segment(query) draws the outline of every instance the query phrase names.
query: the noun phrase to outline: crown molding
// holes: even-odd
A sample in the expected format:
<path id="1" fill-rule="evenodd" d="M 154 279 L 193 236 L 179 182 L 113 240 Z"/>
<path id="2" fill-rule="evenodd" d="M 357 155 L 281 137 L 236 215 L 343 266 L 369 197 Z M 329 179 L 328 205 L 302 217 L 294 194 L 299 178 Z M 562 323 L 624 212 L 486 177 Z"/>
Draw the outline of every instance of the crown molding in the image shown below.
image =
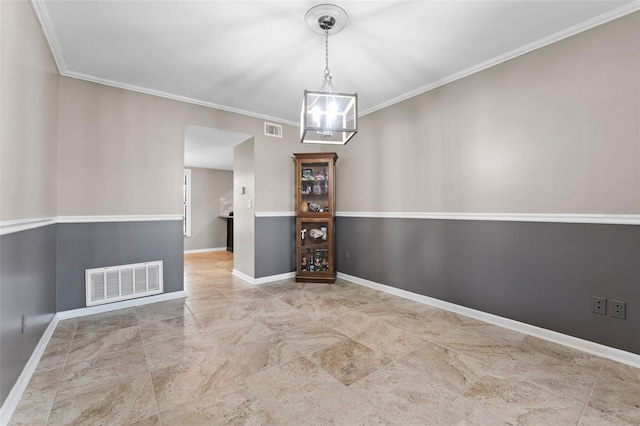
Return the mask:
<path id="1" fill-rule="evenodd" d="M 640 10 L 640 0 L 635 0 L 630 3 L 528 44 L 451 75 L 429 84 L 403 94 L 392 99 L 365 110 L 361 110 L 358 116 L 362 117 L 468 76 L 572 36 L 606 23 L 634 12 Z M 31 0 L 35 11 L 49 45 L 60 74 L 64 76 L 150 95 L 248 116 L 263 120 L 267 120 L 298 127 L 299 123 L 293 121 L 229 107 L 192 98 L 172 94 L 138 86 L 125 84 L 84 74 L 69 71 L 66 64 L 51 21 L 43 0 Z"/>
<path id="2" fill-rule="evenodd" d="M 235 108 L 225 106 L 205 101 L 148 88 L 127 84 L 80 73 L 67 71 L 59 73 L 63 76 L 117 88 L 159 97 L 196 105 L 224 111 L 243 115 L 259 119 L 298 127 L 299 123 L 290 121 L 275 117 Z"/>
<path id="3" fill-rule="evenodd" d="M 44 0 L 31 0 L 31 3 L 40 23 L 42 29 L 51 51 L 54 61 L 56 64 L 59 73 L 62 74 L 67 71 L 67 66 L 51 20 L 46 7 Z"/>
<path id="4" fill-rule="evenodd" d="M 174 100 L 220 110 L 244 115 L 263 120 L 275 121 L 275 122 L 299 127 L 299 123 L 290 121 L 275 117 L 244 110 L 228 107 L 221 105 L 192 98 L 172 94 L 165 92 L 133 85 L 126 84 L 85 74 L 70 71 L 67 66 L 50 17 L 47 10 L 44 0 L 31 0 L 35 12 L 39 20 L 60 75 L 67 77 L 132 91 L 150 95 Z"/>
<path id="5" fill-rule="evenodd" d="M 360 112 L 359 117 L 365 116 L 372 113 L 409 99 L 484 70 L 500 64 L 507 61 L 557 42 L 611 21 L 640 10 L 640 0 L 635 0 L 630 3 L 555 33 L 483 62 L 406 93 L 373 107 Z"/>

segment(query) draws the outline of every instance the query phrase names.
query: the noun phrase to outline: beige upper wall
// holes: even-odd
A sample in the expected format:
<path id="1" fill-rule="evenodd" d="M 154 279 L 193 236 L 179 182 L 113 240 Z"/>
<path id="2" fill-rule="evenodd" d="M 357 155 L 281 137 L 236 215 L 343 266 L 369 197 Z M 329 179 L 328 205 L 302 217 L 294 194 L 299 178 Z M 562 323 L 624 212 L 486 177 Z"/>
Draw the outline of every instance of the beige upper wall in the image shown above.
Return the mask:
<path id="1" fill-rule="evenodd" d="M 347 145 L 336 149 L 340 158 L 337 164 L 337 210 L 360 212 L 463 212 L 640 214 L 640 13 L 635 13 L 444 86 L 362 118 L 358 135 Z"/>
<path id="2" fill-rule="evenodd" d="M 292 204 L 293 182 L 288 170 L 280 167 L 282 146 L 295 146 L 289 135 L 295 133 L 285 125 L 285 139 L 276 139 L 263 135 L 264 120 L 242 115 L 69 78 L 60 77 L 59 197 L 58 205 L 59 215 L 136 215 L 181 214 L 181 179 L 183 167 L 184 131 L 189 124 L 254 135 L 260 161 L 256 168 L 256 176 L 262 176 L 274 192 L 254 200 L 254 208 L 258 211 L 286 210 Z"/>
<path id="3" fill-rule="evenodd" d="M 62 216 L 106 215 L 182 215 L 182 175 L 184 168 L 184 131 L 188 124 L 254 135 L 250 140 L 235 148 L 240 158 L 234 158 L 234 186 L 246 186 L 246 196 L 234 196 L 234 269 L 251 277 L 254 273 L 254 212 L 273 211 L 292 211 L 294 197 L 293 164 L 290 157 L 300 146 L 292 126 L 283 125 L 283 139 L 264 136 L 264 120 L 242 115 L 69 78 L 60 77 L 60 113 L 58 187 L 59 185 L 58 214 Z M 251 198 L 251 208 L 246 207 L 247 198 Z"/>
<path id="4" fill-rule="evenodd" d="M 0 173 L 0 221 L 56 216 L 57 182 L 56 177 L 57 161 L 58 105 L 58 72 L 43 34 L 29 1 L 0 1 L 1 59 L 1 92 Z"/>
<path id="5" fill-rule="evenodd" d="M 338 211 L 401 211 L 636 213 L 640 210 L 639 88 L 640 84 L 640 14 L 636 13 L 515 59 L 360 119 L 360 132 L 347 147 L 321 147 L 338 152 Z M 264 120 L 58 76 L 45 41 L 29 2 L 2 2 L 2 204 L 0 214 L 2 220 L 58 215 L 181 214 L 181 187 L 184 129 L 189 123 L 255 135 L 255 212 L 294 211 L 294 194 L 292 153 L 321 150 L 298 142 L 298 128 L 285 125 L 283 140 L 262 135 Z"/>
<path id="6" fill-rule="evenodd" d="M 293 158 L 293 153 L 306 152 L 321 152 L 321 145 L 300 144 L 299 127 L 283 126 L 283 139 L 265 137 L 261 140 L 256 140 L 255 149 L 255 170 L 257 179 L 255 183 L 257 212 L 295 212 L 295 164 Z"/>
<path id="7" fill-rule="evenodd" d="M 61 77 L 59 160 L 59 192 L 58 209 L 60 215 L 181 214 L 180 200 L 182 191 L 183 145 L 185 123 L 181 119 L 187 106 L 164 99 L 69 78 Z"/>

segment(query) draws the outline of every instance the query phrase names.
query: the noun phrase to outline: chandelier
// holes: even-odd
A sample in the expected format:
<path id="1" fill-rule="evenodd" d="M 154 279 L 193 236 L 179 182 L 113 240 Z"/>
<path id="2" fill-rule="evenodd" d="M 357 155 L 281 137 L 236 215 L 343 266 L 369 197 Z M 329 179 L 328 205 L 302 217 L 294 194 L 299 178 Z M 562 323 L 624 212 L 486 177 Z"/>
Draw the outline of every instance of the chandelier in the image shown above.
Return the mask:
<path id="1" fill-rule="evenodd" d="M 325 36 L 325 67 L 320 91 L 304 91 L 301 113 L 301 143 L 328 144 L 346 144 L 357 132 L 357 94 L 340 93 L 336 91 L 333 85 L 329 65 L 329 53 L 328 42 L 329 36 L 341 31 L 346 24 L 348 17 L 345 11 L 340 7 L 329 4 L 321 4 L 310 9 L 305 16 L 305 20 L 310 29 L 315 32 Z"/>

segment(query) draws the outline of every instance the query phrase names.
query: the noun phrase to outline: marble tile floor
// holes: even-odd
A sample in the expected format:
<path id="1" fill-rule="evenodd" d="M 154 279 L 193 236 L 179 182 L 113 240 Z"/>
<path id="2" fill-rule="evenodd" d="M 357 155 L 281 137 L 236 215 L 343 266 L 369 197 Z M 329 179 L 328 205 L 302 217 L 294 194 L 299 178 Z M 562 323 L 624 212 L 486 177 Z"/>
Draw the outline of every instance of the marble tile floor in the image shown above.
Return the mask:
<path id="1" fill-rule="evenodd" d="M 635 368 L 341 280 L 332 285 L 300 283 L 290 280 L 254 287 L 232 276 L 232 255 L 225 251 L 185 256 L 185 289 L 189 297 L 60 322 L 11 420 L 11 425 L 208 425 L 229 424 L 274 425 L 612 425 L 640 424 L 640 369 Z"/>

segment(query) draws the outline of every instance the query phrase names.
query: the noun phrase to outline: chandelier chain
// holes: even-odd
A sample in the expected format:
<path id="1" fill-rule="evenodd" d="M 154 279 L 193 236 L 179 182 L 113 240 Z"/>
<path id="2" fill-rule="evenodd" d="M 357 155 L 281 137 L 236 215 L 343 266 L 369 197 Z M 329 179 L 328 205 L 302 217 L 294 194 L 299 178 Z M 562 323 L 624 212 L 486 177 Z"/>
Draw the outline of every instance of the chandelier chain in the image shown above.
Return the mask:
<path id="1" fill-rule="evenodd" d="M 330 76 L 329 59 L 329 50 L 328 46 L 329 30 L 327 27 L 325 30 L 325 68 L 324 73 L 325 77 Z"/>

